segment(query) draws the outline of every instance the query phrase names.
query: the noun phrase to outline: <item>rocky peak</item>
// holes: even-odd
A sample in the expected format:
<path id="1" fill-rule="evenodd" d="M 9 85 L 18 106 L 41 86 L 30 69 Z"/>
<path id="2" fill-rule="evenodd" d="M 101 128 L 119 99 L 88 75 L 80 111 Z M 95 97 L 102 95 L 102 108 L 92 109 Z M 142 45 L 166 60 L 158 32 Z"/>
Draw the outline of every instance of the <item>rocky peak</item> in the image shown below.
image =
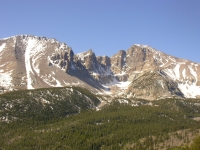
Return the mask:
<path id="1" fill-rule="evenodd" d="M 112 64 L 111 68 L 114 73 L 119 74 L 123 72 L 121 71 L 125 71 L 124 70 L 123 68 L 126 63 L 126 52 L 124 50 L 120 50 L 119 52 L 111 57 L 111 64 Z"/>
<path id="2" fill-rule="evenodd" d="M 104 66 L 111 66 L 111 59 L 107 56 L 97 56 L 97 59 L 98 63 Z"/>
<path id="3" fill-rule="evenodd" d="M 76 54 L 76 55 L 82 64 L 88 71 L 92 71 L 96 70 L 97 66 L 97 60 L 94 52 L 90 49 L 90 50 L 87 51 L 82 53 Z"/>
<path id="4" fill-rule="evenodd" d="M 134 59 L 134 61 L 139 62 L 143 62 L 147 60 L 153 59 L 153 55 L 158 52 L 152 48 L 145 45 L 144 47 L 144 45 L 140 46 L 136 45 L 133 45 L 133 46 L 129 48 L 126 52 L 127 53 L 127 57 L 133 57 Z"/>
<path id="5" fill-rule="evenodd" d="M 89 57 L 94 57 L 95 56 L 96 58 L 94 51 L 93 53 L 92 49 L 89 50 L 81 53 L 76 54 L 76 57 L 80 60 L 84 62 L 84 60 L 88 58 Z"/>

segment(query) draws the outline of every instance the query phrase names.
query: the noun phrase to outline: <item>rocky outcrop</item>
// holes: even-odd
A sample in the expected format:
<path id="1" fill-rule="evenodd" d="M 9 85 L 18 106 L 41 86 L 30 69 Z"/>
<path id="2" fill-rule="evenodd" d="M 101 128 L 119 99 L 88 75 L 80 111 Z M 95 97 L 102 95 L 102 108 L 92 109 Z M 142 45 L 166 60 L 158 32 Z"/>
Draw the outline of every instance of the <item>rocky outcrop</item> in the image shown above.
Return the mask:
<path id="1" fill-rule="evenodd" d="M 130 98 L 130 97 L 134 97 L 139 98 L 152 100 L 169 97 L 176 97 L 183 98 L 184 96 L 184 94 L 179 90 L 178 85 L 178 84 L 169 78 L 164 74 L 163 73 L 156 70 L 154 71 L 148 72 L 144 74 L 138 78 L 132 81 L 132 83 L 129 87 L 125 93 L 126 96 Z"/>
<path id="2" fill-rule="evenodd" d="M 58 50 L 60 51 L 56 51 L 58 52 L 52 54 L 50 57 L 49 62 L 49 66 L 54 65 L 59 65 L 61 69 L 63 69 L 66 71 L 64 72 L 69 72 L 71 65 L 70 61 L 71 62 L 72 62 L 74 57 L 74 54 L 71 48 L 70 47 L 66 47 L 66 45 L 63 46 L 63 47 Z"/>
<path id="3" fill-rule="evenodd" d="M 111 69 L 114 73 L 115 74 L 119 74 L 123 73 L 126 69 L 125 67 L 126 61 L 126 52 L 124 50 L 120 50 L 117 54 L 112 56 L 111 58 L 111 62 L 112 66 Z"/>

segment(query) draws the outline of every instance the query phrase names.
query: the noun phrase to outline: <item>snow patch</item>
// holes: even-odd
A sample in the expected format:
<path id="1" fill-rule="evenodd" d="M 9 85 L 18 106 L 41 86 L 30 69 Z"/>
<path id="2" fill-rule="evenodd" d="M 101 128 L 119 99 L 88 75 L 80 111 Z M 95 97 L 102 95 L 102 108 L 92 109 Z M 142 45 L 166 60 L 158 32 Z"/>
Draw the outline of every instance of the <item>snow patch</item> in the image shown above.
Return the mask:
<path id="1" fill-rule="evenodd" d="M 122 76 L 126 74 L 127 73 L 123 71 L 121 74 L 115 74 L 115 76 Z"/>
<path id="2" fill-rule="evenodd" d="M 176 64 L 176 66 L 172 69 L 168 69 L 168 68 L 164 70 L 165 73 L 174 80 L 179 80 L 180 78 L 180 64 Z"/>
<path id="3" fill-rule="evenodd" d="M 157 82 L 162 86 L 163 90 L 164 88 L 163 80 L 157 80 Z"/>
<path id="4" fill-rule="evenodd" d="M 179 88 L 186 98 L 196 98 L 196 96 L 200 95 L 200 87 L 196 86 L 194 82 L 192 85 L 190 85 L 186 83 L 187 84 L 178 84 L 178 88 Z"/>
<path id="5" fill-rule="evenodd" d="M 63 79 L 64 84 L 68 86 L 70 85 L 70 83 L 66 83 Z"/>
<path id="6" fill-rule="evenodd" d="M 185 68 L 182 72 L 182 75 L 185 80 L 186 77 L 186 72 Z"/>
<path id="7" fill-rule="evenodd" d="M 3 67 L 7 64 L 9 64 L 9 62 L 5 62 L 7 63 L 0 65 L 0 67 Z"/>
<path id="8" fill-rule="evenodd" d="M 112 86 L 116 86 L 120 88 L 127 88 L 131 82 L 128 81 L 124 82 L 120 82 L 115 79 L 117 78 L 114 78 L 112 82 L 109 83 L 104 85 L 105 86 L 109 86 L 107 87 Z"/>
<path id="9" fill-rule="evenodd" d="M 4 47 L 5 49 L 6 43 L 3 43 L 0 47 L 0 52 L 3 51 Z"/>
<path id="10" fill-rule="evenodd" d="M 44 55 L 44 51 L 46 47 L 39 39 L 39 36 L 38 38 L 28 36 L 22 41 L 27 44 L 25 51 L 25 61 L 27 77 L 27 88 L 30 89 L 34 89 L 32 85 L 33 80 L 32 79 L 31 77 L 35 74 L 33 73 L 37 73 L 38 76 L 40 76 L 40 71 L 38 62 L 40 58 Z M 44 39 L 41 40 L 45 40 L 45 37 Z"/>
<path id="11" fill-rule="evenodd" d="M 80 85 L 82 83 L 78 82 L 76 83 L 72 83 L 72 85 Z"/>
<path id="12" fill-rule="evenodd" d="M 180 73 L 179 68 L 180 68 L 180 64 L 177 64 L 174 69 L 174 72 L 177 79 L 181 78 L 180 77 Z"/>
<path id="13" fill-rule="evenodd" d="M 55 88 L 56 87 L 62 87 L 62 84 L 57 80 L 53 77 L 52 77 L 56 82 Z"/>
<path id="14" fill-rule="evenodd" d="M 12 86 L 12 82 L 11 84 L 12 79 L 11 75 L 12 75 L 13 70 L 12 70 L 5 72 L 3 71 L 5 70 L 1 70 L 0 77 L 0 86 L 3 87 L 7 87 Z"/>
<path id="15" fill-rule="evenodd" d="M 84 52 L 76 54 L 77 57 L 83 61 L 84 61 L 84 59 L 85 57 L 90 55 L 90 51 L 85 51 L 87 52 Z"/>
<path id="16" fill-rule="evenodd" d="M 176 80 L 177 79 L 175 74 L 174 73 L 172 69 L 165 69 L 164 71 L 171 79 Z"/>
<path id="17" fill-rule="evenodd" d="M 29 40 L 28 43 L 25 53 L 25 63 L 26 67 L 27 79 L 27 89 L 34 89 L 32 85 L 31 72 L 33 75 L 33 71 L 32 69 L 30 60 L 31 54 L 31 50 L 34 48 L 35 44 L 35 40 L 33 39 L 31 40 Z"/>
<path id="18" fill-rule="evenodd" d="M 128 104 L 129 102 L 127 100 L 123 99 L 118 99 L 119 103 L 122 104 L 120 103 L 124 103 Z"/>
<path id="19" fill-rule="evenodd" d="M 192 77 L 195 77 L 197 83 L 197 74 L 193 69 L 191 66 L 188 66 L 189 69 L 191 74 L 194 76 Z"/>
<path id="20" fill-rule="evenodd" d="M 148 45 L 136 44 L 133 45 L 144 48 L 148 47 Z"/>
<path id="21" fill-rule="evenodd" d="M 59 82 L 56 78 L 52 77 L 50 74 L 47 76 L 48 75 L 42 76 L 41 77 L 45 83 L 49 85 L 49 86 L 56 87 L 63 87 L 61 83 L 60 84 L 60 80 Z M 52 82 L 56 82 L 56 84 L 52 84 Z"/>

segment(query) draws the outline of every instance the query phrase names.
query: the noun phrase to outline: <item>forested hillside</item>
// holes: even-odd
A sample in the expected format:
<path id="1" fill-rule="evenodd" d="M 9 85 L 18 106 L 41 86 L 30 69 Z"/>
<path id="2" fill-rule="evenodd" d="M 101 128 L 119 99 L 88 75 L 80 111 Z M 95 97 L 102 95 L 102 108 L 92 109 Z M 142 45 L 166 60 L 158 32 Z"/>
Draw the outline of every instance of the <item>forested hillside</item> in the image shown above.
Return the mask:
<path id="1" fill-rule="evenodd" d="M 87 90 L 79 87 L 63 87 L 61 88 L 50 88 L 46 89 L 28 90 L 16 91 L 0 95 L 0 121 L 10 122 L 16 120 L 21 120 L 30 119 L 44 122 L 55 118 L 59 118 L 67 116 L 71 114 L 77 113 L 84 109 L 95 108 L 100 102 L 97 97 Z"/>
<path id="2" fill-rule="evenodd" d="M 152 102 L 150 105 L 146 103 L 140 106 L 132 106 L 128 104 L 120 104 L 117 100 L 105 106 L 99 111 L 92 109 L 76 109 L 72 111 L 67 107 L 63 106 L 67 102 L 54 105 L 47 104 L 43 109 L 34 108 L 35 104 L 30 102 L 30 106 L 26 113 L 22 113 L 25 117 L 18 116 L 20 119 L 13 120 L 9 122 L 2 121 L 0 124 L 0 145 L 2 150 L 13 149 L 66 149 L 70 150 L 83 149 L 103 150 L 118 149 L 134 149 L 138 150 L 157 149 L 183 149 L 189 146 L 190 142 L 199 134 L 200 124 L 198 121 L 198 117 L 200 117 L 200 100 L 191 100 L 166 99 Z M 99 101 L 90 92 L 83 89 L 71 88 L 75 91 L 86 92 L 96 105 Z M 2 110 L 2 105 L 6 98 L 6 94 L 1 97 L 1 112 Z M 75 105 L 80 104 L 80 99 L 74 99 Z M 24 110 L 24 108 L 18 107 L 18 112 Z M 78 106 L 82 108 L 88 108 L 82 104 Z M 31 92 L 29 91 L 23 91 L 24 95 Z M 60 111 L 55 107 L 62 106 Z M 71 115 L 70 115 L 65 112 L 71 112 Z M 49 109 L 51 105 L 54 109 Z M 15 93 L 10 94 L 14 97 Z M 49 88 L 48 91 L 52 91 Z M 35 93 L 32 90 L 31 93 Z M 45 116 L 43 121 L 43 116 Z"/>

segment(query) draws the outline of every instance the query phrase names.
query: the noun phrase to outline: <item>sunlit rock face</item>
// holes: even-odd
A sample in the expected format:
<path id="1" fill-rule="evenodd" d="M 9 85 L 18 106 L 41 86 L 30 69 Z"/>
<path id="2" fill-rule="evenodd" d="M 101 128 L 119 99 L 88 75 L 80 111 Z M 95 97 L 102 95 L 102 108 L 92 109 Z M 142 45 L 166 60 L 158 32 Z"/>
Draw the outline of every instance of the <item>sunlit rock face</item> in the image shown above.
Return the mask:
<path id="1" fill-rule="evenodd" d="M 153 100 L 168 97 L 191 98 L 197 98 L 200 94 L 200 65 L 196 63 L 186 60 L 177 58 L 163 53 L 149 46 L 136 44 L 131 47 L 127 50 L 121 50 L 111 57 L 105 56 L 96 56 L 92 50 L 77 54 L 74 53 L 71 47 L 54 39 L 50 38 L 25 35 L 20 35 L 2 39 L 0 41 L 0 91 L 3 92 L 21 89 L 33 89 L 49 87 L 56 87 L 71 86 L 73 85 L 85 87 L 94 93 L 101 94 L 109 94 L 113 96 L 122 96 L 132 98 L 141 98 Z"/>

